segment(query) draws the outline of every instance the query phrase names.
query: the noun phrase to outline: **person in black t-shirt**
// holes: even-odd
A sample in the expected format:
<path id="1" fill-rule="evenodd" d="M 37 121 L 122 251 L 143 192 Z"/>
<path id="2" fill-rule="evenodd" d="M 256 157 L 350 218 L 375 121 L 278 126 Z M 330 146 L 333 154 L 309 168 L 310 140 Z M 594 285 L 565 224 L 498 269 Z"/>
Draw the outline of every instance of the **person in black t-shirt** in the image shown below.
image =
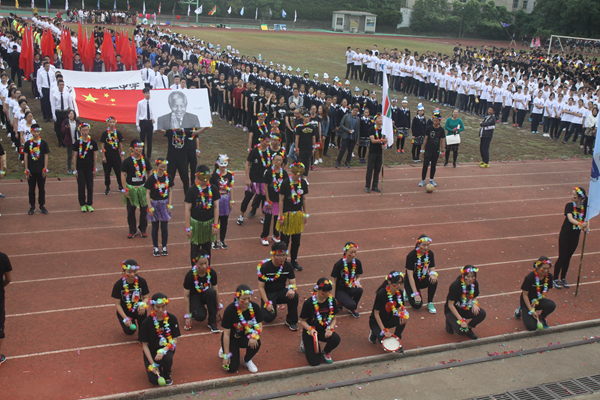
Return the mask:
<path id="1" fill-rule="evenodd" d="M 316 138 L 318 134 L 318 128 L 314 128 L 314 125 L 310 123 L 310 113 L 304 109 L 302 113 L 303 122 L 295 126 L 295 143 L 295 150 L 297 157 L 297 161 L 298 161 L 306 166 L 310 166 L 312 157 L 316 144 Z M 306 168 L 302 175 L 307 176 L 308 174 L 308 168 Z"/>
<path id="2" fill-rule="evenodd" d="M 186 129 L 169 129 L 164 132 L 168 140 L 167 161 L 167 172 L 174 183 L 175 175 L 178 172 L 183 185 L 184 195 L 190 186 L 188 167 L 187 154 L 186 148 L 190 145 L 190 140 L 193 136 L 191 127 Z"/>
<path id="3" fill-rule="evenodd" d="M 272 162 L 272 166 L 264 171 L 263 181 L 265 185 L 267 196 L 263 209 L 265 216 L 261 236 L 261 241 L 264 246 L 268 245 L 268 238 L 271 227 L 271 222 L 273 219 L 273 234 L 272 238 L 275 243 L 280 243 L 280 234 L 276 227 L 277 223 L 277 217 L 279 214 L 279 195 L 282 183 L 289 179 L 288 173 L 282 168 L 283 156 L 279 153 L 273 153 Z M 274 135 L 272 137 L 278 137 Z"/>
<path id="4" fill-rule="evenodd" d="M 93 198 L 94 178 L 97 172 L 97 158 L 98 144 L 89 136 L 90 124 L 84 123 L 79 126 L 80 136 L 73 146 L 73 164 L 75 168 L 74 172 L 77 179 L 78 189 L 78 199 L 82 212 L 93 212 Z M 86 188 L 87 190 L 87 200 L 86 197 Z"/>
<path id="5" fill-rule="evenodd" d="M 409 314 L 406 310 L 403 300 L 402 287 L 405 284 L 404 275 L 397 271 L 391 271 L 376 292 L 372 313 L 369 318 L 369 326 L 370 328 L 369 341 L 374 344 L 392 336 L 390 329 L 395 328 L 394 335 L 401 339 Z M 403 352 L 402 346 L 399 351 Z"/>
<path id="6" fill-rule="evenodd" d="M 146 200 L 148 205 L 147 214 L 147 219 L 151 222 L 152 226 L 151 236 L 153 244 L 153 256 L 168 255 L 167 247 L 168 239 L 168 222 L 172 217 L 172 207 L 171 203 L 173 183 L 165 171 L 167 168 L 167 161 L 163 158 L 159 158 L 155 161 L 156 167 L 152 175 L 148 179 L 144 185 L 146 189 Z M 159 252 L 158 241 L 158 233 L 159 225 L 160 225 L 162 241 L 162 252 Z"/>
<path id="7" fill-rule="evenodd" d="M 123 277 L 114 284 L 111 296 L 114 300 L 116 307 L 116 315 L 123 331 L 127 335 L 132 335 L 137 331 L 138 335 L 144 320 L 147 316 L 146 310 L 148 306 L 149 292 L 148 286 L 146 280 L 138 275 L 140 267 L 136 261 L 132 259 L 126 259 L 122 264 Z"/>
<path id="8" fill-rule="evenodd" d="M 446 331 L 449 333 L 455 333 L 466 336 L 474 340 L 479 337 L 471 330 L 478 325 L 486 318 L 486 314 L 485 310 L 481 309 L 476 299 L 479 295 L 479 285 L 476 279 L 478 270 L 472 264 L 461 268 L 461 275 L 450 285 L 449 290 L 444 308 L 444 312 L 446 319 Z M 471 320 L 467 323 L 467 319 Z"/>
<path id="9" fill-rule="evenodd" d="M 45 184 L 47 171 L 49 148 L 47 142 L 40 138 L 41 129 L 38 124 L 33 124 L 30 129 L 32 134 L 32 139 L 24 143 L 24 158 L 25 172 L 29 187 L 29 200 L 30 206 L 29 215 L 35 214 L 35 189 L 37 184 L 38 192 L 38 198 L 39 210 L 44 214 L 49 214 L 45 207 Z"/>
<path id="10" fill-rule="evenodd" d="M 438 274 L 435 270 L 436 265 L 433 251 L 430 250 L 431 239 L 425 235 L 420 235 L 417 241 L 415 250 L 413 250 L 406 256 L 406 275 L 409 283 L 405 286 L 404 301 L 408 300 L 412 308 L 416 309 L 420 309 L 423 305 L 421 289 L 428 288 L 428 300 L 427 307 L 430 313 L 435 314 L 436 310 L 433 303 L 433 299 L 437 288 Z"/>
<path id="11" fill-rule="evenodd" d="M 279 154 L 283 157 L 282 164 L 284 167 L 287 163 L 286 148 L 281 145 L 283 141 L 282 136 L 280 132 L 279 126 L 279 122 L 280 121 L 276 120 L 271 121 L 270 144 L 271 159 L 277 154 Z"/>
<path id="12" fill-rule="evenodd" d="M 290 165 L 291 176 L 282 182 L 279 194 L 279 216 L 276 228 L 281 232 L 281 238 L 289 247 L 291 238 L 291 263 L 297 271 L 302 271 L 302 267 L 298 264 L 297 260 L 301 237 L 304 227 L 308 223 L 307 204 L 308 185 L 307 181 L 301 177 L 304 172 L 305 168 L 304 164 L 297 162 Z"/>
<path id="13" fill-rule="evenodd" d="M 215 241 L 212 244 L 212 250 L 223 249 L 227 249 L 228 247 L 225 242 L 228 225 L 228 219 L 233 201 L 231 193 L 234 182 L 234 174 L 227 169 L 229 159 L 226 154 L 220 154 L 215 164 L 215 169 L 211 177 L 210 184 L 219 188 L 220 197 L 219 204 L 219 221 L 220 229 L 219 242 Z"/>
<path id="14" fill-rule="evenodd" d="M 440 126 L 441 118 L 440 111 L 436 109 L 432 117 L 433 126 L 426 126 L 424 140 L 421 152 L 425 152 L 422 173 L 422 180 L 419 184 L 420 187 L 424 186 L 429 166 L 431 163 L 430 179 L 429 183 L 436 187 L 437 185 L 434 181 L 435 172 L 436 172 L 437 161 L 440 155 L 444 155 L 443 149 L 445 148 L 445 129 Z"/>
<path id="15" fill-rule="evenodd" d="M 542 256 L 533 264 L 534 270 L 525 277 L 521 287 L 520 306 L 515 310 L 514 315 L 517 319 L 523 317 L 523 322 L 527 331 L 533 331 L 537 329 L 549 329 L 546 319 L 556 308 L 555 302 L 546 298 L 548 290 L 553 288 L 553 275 L 549 273 L 552 264 L 547 257 Z M 528 312 L 521 313 L 524 308 Z"/>
<path id="16" fill-rule="evenodd" d="M 209 167 L 205 165 L 199 165 L 197 169 L 195 185 L 191 187 L 186 191 L 185 200 L 185 214 L 186 234 L 190 242 L 190 258 L 193 258 L 195 252 L 201 248 L 210 256 L 211 254 L 211 244 L 216 240 L 220 227 L 217 221 L 219 220 L 219 207 L 220 193 L 218 187 L 210 184 L 211 173 Z"/>
<path id="17" fill-rule="evenodd" d="M 383 157 L 383 150 L 388 144 L 387 138 L 383 135 L 382 126 L 382 117 L 379 113 L 375 119 L 375 125 L 370 129 L 369 136 L 370 141 L 368 161 L 367 167 L 365 192 L 370 193 L 371 190 L 380 193 L 382 191 L 378 188 L 379 176 L 382 167 Z"/>
<path id="18" fill-rule="evenodd" d="M 336 262 L 331 273 L 332 281 L 335 288 L 335 296 L 339 303 L 340 310 L 343 306 L 347 308 L 352 316 L 356 318 L 360 317 L 358 310 L 358 305 L 363 293 L 363 288 L 359 281 L 360 277 L 363 273 L 362 264 L 356 257 L 358 246 L 352 242 L 347 242 L 344 246 L 342 259 Z"/>
<path id="19" fill-rule="evenodd" d="M 167 305 L 170 301 L 165 294 L 159 292 L 154 294 L 150 302 L 152 306 L 151 315 L 143 321 L 139 334 L 139 341 L 143 344 L 144 364 L 146 368 L 149 381 L 154 385 L 161 384 L 171 385 L 173 382 L 171 375 L 172 364 L 177 342 L 177 338 L 181 335 L 176 316 L 167 312 Z M 165 382 L 160 381 L 161 376 Z"/>
<path id="20" fill-rule="evenodd" d="M 258 145 L 250 150 L 245 165 L 246 184 L 245 191 L 245 195 L 240 208 L 241 213 L 237 221 L 237 225 L 243 225 L 244 221 L 244 215 L 250 202 L 255 194 L 258 199 L 252 203 L 252 208 L 248 216 L 250 218 L 254 216 L 258 207 L 265 200 L 265 185 L 263 182 L 264 171 L 271 166 L 271 159 L 272 155 L 270 149 L 270 136 L 264 134 L 260 136 Z"/>
<path id="21" fill-rule="evenodd" d="M 146 162 L 143 153 L 144 144 L 138 139 L 131 140 L 130 148 L 132 153 L 130 157 L 126 158 L 121 165 L 121 179 L 126 185 L 124 192 L 123 202 L 126 206 L 127 210 L 127 218 L 129 229 L 128 239 L 135 238 L 139 228 L 140 235 L 143 239 L 147 237 L 146 231 L 147 225 L 147 205 L 146 190 L 144 186 L 147 174 Z M 136 227 L 136 219 L 135 212 L 138 207 L 140 208 L 140 222 L 139 227 Z"/>
<path id="22" fill-rule="evenodd" d="M 257 118 L 257 121 L 251 125 L 249 129 L 248 149 L 249 153 L 255 147 L 259 144 L 260 139 L 263 135 L 267 135 L 269 131 L 267 124 L 265 122 L 267 116 L 267 112 L 260 112 L 256 114 Z"/>
<path id="23" fill-rule="evenodd" d="M 2 348 L 2 343 L 5 337 L 5 288 L 12 280 L 12 266 L 8 257 L 6 254 L 0 252 L 0 278 L 2 278 L 0 283 L 0 352 Z M 6 359 L 4 355 L 0 353 L 0 364 L 2 364 Z"/>
<path id="24" fill-rule="evenodd" d="M 124 155 L 125 154 L 122 148 L 123 136 L 116 128 L 116 121 L 115 117 L 111 116 L 107 118 L 108 128 L 102 134 L 100 140 L 100 151 L 102 154 L 102 158 L 106 188 L 105 195 L 110 194 L 110 186 L 111 180 L 110 175 L 112 169 L 115 173 L 119 188 L 119 192 L 123 190 L 123 187 L 120 173 Z"/>
<path id="25" fill-rule="evenodd" d="M 589 221 L 585 221 L 587 206 L 587 198 L 585 189 L 576 187 L 572 191 L 571 201 L 565 205 L 564 213 L 565 217 L 559 236 L 558 244 L 559 254 L 554 270 L 554 278 L 553 287 L 559 289 L 563 286 L 566 288 L 570 287 L 566 280 L 566 276 L 570 264 L 570 260 L 578 245 L 581 231 L 585 230 L 589 233 Z"/>
<path id="26" fill-rule="evenodd" d="M 190 330 L 192 325 L 192 319 L 201 322 L 205 320 L 208 313 L 208 326 L 212 333 L 219 333 L 220 331 L 216 323 L 218 310 L 222 309 L 222 305 L 218 300 L 218 280 L 217 272 L 209 266 L 209 256 L 205 251 L 200 249 L 195 252 L 194 256 L 191 260 L 192 265 L 192 269 L 186 274 L 183 285 L 184 289 L 184 297 L 186 308 L 184 330 Z"/>
<path id="27" fill-rule="evenodd" d="M 297 293 L 295 274 L 293 266 L 287 262 L 287 247 L 284 242 L 274 243 L 271 247 L 271 252 L 272 258 L 261 261 L 257 267 L 259 293 L 261 297 L 261 309 L 264 321 L 270 323 L 277 317 L 277 312 L 278 304 L 287 304 L 288 311 L 285 323 L 293 331 L 298 331 L 298 307 L 299 297 Z"/>
<path id="28" fill-rule="evenodd" d="M 300 347 L 302 352 L 304 352 L 309 365 L 317 367 L 321 362 L 322 357 L 328 365 L 334 362 L 331 357 L 331 352 L 340 345 L 341 338 L 334 330 L 336 323 L 336 315 L 338 312 L 337 302 L 331 293 L 333 287 L 331 281 L 323 277 L 318 280 L 313 292 L 312 296 L 304 301 L 300 314 L 300 325 L 303 329 Z M 317 342 L 324 342 L 327 344 L 321 353 L 320 346 L 316 351 L 314 345 L 315 337 Z"/>
<path id="29" fill-rule="evenodd" d="M 252 360 L 259 350 L 261 345 L 260 336 L 262 329 L 262 323 L 263 319 L 259 305 L 251 300 L 253 292 L 248 285 L 242 284 L 237 287 L 234 302 L 228 305 L 224 311 L 221 325 L 223 329 L 221 341 L 221 347 L 219 351 L 219 357 L 223 359 L 223 368 L 230 373 L 236 372 L 240 364 L 240 348 L 246 348 L 246 354 L 241 362 L 250 372 L 254 373 L 258 372 L 258 369 Z"/>

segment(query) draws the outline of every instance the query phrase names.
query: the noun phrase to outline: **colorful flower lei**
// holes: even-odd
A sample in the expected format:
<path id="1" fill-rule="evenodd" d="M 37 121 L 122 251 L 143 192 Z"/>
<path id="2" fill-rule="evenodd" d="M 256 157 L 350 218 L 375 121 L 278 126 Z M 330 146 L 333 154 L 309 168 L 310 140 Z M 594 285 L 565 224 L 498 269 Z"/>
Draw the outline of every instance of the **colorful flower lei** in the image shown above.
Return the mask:
<path id="1" fill-rule="evenodd" d="M 166 309 L 163 313 L 163 328 L 160 327 L 160 323 L 156 317 L 157 313 L 153 310 L 151 313 L 156 331 L 159 338 L 159 345 L 163 347 L 156 352 L 165 355 L 169 350 L 174 350 L 176 346 L 173 340 L 171 330 L 169 324 L 169 318 Z"/>
<path id="2" fill-rule="evenodd" d="M 537 298 L 531 300 L 532 308 L 529 312 L 530 315 L 534 315 L 532 314 L 535 313 L 535 308 L 539 303 L 541 299 L 545 298 L 548 290 L 548 284 L 549 278 L 547 274 L 544 280 L 543 290 L 541 289 L 541 285 L 539 275 L 536 269 L 535 271 L 534 269 Z M 538 261 L 538 263 L 549 263 L 547 259 L 543 261 Z M 537 262 L 536 265 L 537 267 Z"/>
<path id="3" fill-rule="evenodd" d="M 315 290 L 312 295 L 312 300 L 315 310 L 315 315 L 319 324 L 325 327 L 329 327 L 332 320 L 334 316 L 334 311 L 333 296 L 330 294 L 328 297 L 328 303 L 329 312 L 326 320 L 323 320 L 323 317 L 321 315 L 316 295 L 317 293 Z"/>
<path id="4" fill-rule="evenodd" d="M 280 168 L 279 177 L 277 177 L 277 175 L 274 169 L 272 169 L 272 174 L 273 188 L 275 192 L 279 193 L 283 179 L 283 170 L 284 169 Z"/>
<path id="5" fill-rule="evenodd" d="M 345 283 L 346 287 L 351 288 L 353 288 L 355 284 L 356 262 L 356 261 L 355 257 L 352 261 L 352 266 L 351 270 L 349 270 L 346 257 L 343 257 L 342 260 L 344 266 L 343 270 Z"/>
<path id="6" fill-rule="evenodd" d="M 417 260 L 417 269 L 416 271 L 417 277 L 419 281 L 423 279 L 427 274 L 427 273 L 429 266 L 429 251 L 426 252 L 423 261 L 421 259 L 422 256 L 419 248 L 416 250 Z"/>
<path id="7" fill-rule="evenodd" d="M 108 144 L 110 144 L 112 148 L 116 150 L 118 147 L 118 137 L 116 129 L 115 130 L 112 134 L 111 133 L 110 128 L 107 128 L 107 138 Z M 114 135 L 113 137 L 112 135 L 113 133 Z"/>
<path id="8" fill-rule="evenodd" d="M 249 303 L 248 308 L 250 315 L 250 322 L 246 321 L 240 308 L 238 297 L 236 297 L 235 301 L 235 305 L 237 312 L 238 317 L 240 324 L 243 328 L 244 332 L 247 336 L 248 340 L 253 338 L 257 340 L 259 339 L 260 331 L 258 327 L 258 324 L 255 318 L 255 313 L 252 306 L 251 302 Z M 248 292 L 247 290 L 242 292 Z"/>
<path id="9" fill-rule="evenodd" d="M 159 178 L 156 172 L 153 173 L 155 179 L 155 183 L 154 187 L 158 190 L 160 195 L 164 198 L 168 197 L 169 179 L 167 172 L 164 172 L 165 179 L 164 183 L 159 182 Z"/>
<path id="10" fill-rule="evenodd" d="M 140 171 L 140 166 L 138 162 L 138 160 L 136 160 L 134 156 L 131 156 L 135 170 L 135 175 L 137 178 L 141 178 L 145 177 L 146 167 L 145 161 L 143 155 L 140 155 L 140 160 L 142 168 L 142 171 Z"/>
<path id="11" fill-rule="evenodd" d="M 291 175 L 289 178 L 291 193 L 291 197 L 293 204 L 298 205 L 301 201 L 301 197 L 303 193 L 303 191 L 301 188 L 301 177 L 299 177 L 296 186 Z"/>
<path id="12" fill-rule="evenodd" d="M 134 285 L 134 290 L 133 305 L 129 289 L 129 285 L 126 280 L 126 277 L 122 277 L 122 282 L 125 294 L 125 300 L 127 308 L 130 312 L 135 312 L 137 308 L 139 300 L 139 288 L 138 277 L 136 274 Z"/>
<path id="13" fill-rule="evenodd" d="M 469 310 L 474 305 L 478 305 L 476 300 L 474 300 L 475 294 L 474 296 L 475 290 L 475 285 L 473 282 L 470 286 L 469 293 L 467 297 L 467 288 L 464 276 L 462 276 L 461 279 L 462 295 L 460 307 L 464 310 Z"/>
<path id="14" fill-rule="evenodd" d="M 201 200 L 202 206 L 204 209 L 209 210 L 212 206 L 212 198 L 213 198 L 211 186 L 210 184 L 206 187 L 208 187 L 208 202 L 206 201 L 206 197 L 203 190 L 200 185 L 199 180 L 196 180 L 196 188 L 197 186 L 199 192 L 199 196 Z"/>
<path id="15" fill-rule="evenodd" d="M 221 187 L 222 186 L 226 188 L 227 193 L 231 192 L 232 188 L 234 184 L 234 174 L 226 169 L 224 174 L 220 173 L 222 172 L 218 168 L 217 173 L 219 177 Z M 228 184 L 227 182 L 223 177 L 223 176 L 228 174 L 227 173 L 231 173 L 231 180 Z"/>
<path id="16" fill-rule="evenodd" d="M 396 293 L 392 293 L 391 286 L 387 284 L 386 291 L 388 299 L 388 304 L 390 304 L 392 312 L 392 315 L 405 319 L 409 319 L 409 313 L 407 312 L 402 299 L 402 293 L 397 291 Z M 396 304 L 400 307 L 400 312 L 396 306 Z M 396 298 L 394 301 L 394 294 Z"/>
<path id="17" fill-rule="evenodd" d="M 91 146 L 91 138 L 88 134 L 88 140 L 86 144 L 86 147 L 85 152 L 84 150 L 82 154 L 82 149 L 83 141 L 81 137 L 79 140 L 79 151 L 78 149 L 79 157 L 80 159 L 84 159 L 86 156 Z"/>
<path id="18" fill-rule="evenodd" d="M 284 267 L 284 263 L 282 263 L 278 270 L 273 278 L 269 278 L 266 276 L 262 274 L 261 269 L 263 265 L 267 262 L 271 260 L 272 259 L 267 259 L 260 261 L 260 262 L 257 266 L 257 271 L 258 279 L 263 281 L 264 282 L 273 282 L 279 279 L 279 277 L 280 277 Z"/>
<path id="19" fill-rule="evenodd" d="M 266 156 L 267 154 L 266 161 L 262 151 L 260 148 L 261 147 L 257 147 L 258 152 L 261 159 L 262 164 L 264 168 L 268 168 L 271 164 L 271 159 L 270 148 L 268 148 L 265 150 Z"/>
<path id="20" fill-rule="evenodd" d="M 583 221 L 585 214 L 585 209 L 583 204 L 578 208 L 576 203 L 574 202 L 572 203 L 573 207 L 573 218 L 578 222 L 577 224 L 573 224 L 573 229 L 576 230 L 581 230 L 581 225 Z"/>
<path id="21" fill-rule="evenodd" d="M 202 287 L 200 286 L 198 276 L 197 270 L 197 266 L 195 264 L 192 268 L 193 275 L 194 279 L 194 284 L 196 289 L 198 293 L 202 293 L 210 288 L 211 275 L 211 271 L 210 266 L 207 267 L 206 276 L 206 283 L 203 284 Z"/>
<path id="22" fill-rule="evenodd" d="M 31 138 L 30 141 L 30 146 L 29 144 L 30 150 L 30 154 L 31 158 L 33 161 L 37 161 L 40 157 L 41 153 L 41 140 L 39 137 L 36 143 Z M 35 147 L 34 144 L 34 143 L 35 143 Z"/>

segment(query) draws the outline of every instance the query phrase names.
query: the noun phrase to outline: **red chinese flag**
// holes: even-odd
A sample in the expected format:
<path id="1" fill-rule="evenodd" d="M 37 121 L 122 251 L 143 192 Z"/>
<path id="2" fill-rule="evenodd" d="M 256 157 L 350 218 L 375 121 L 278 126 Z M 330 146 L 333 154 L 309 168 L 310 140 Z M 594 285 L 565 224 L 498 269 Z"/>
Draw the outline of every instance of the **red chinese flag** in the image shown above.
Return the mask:
<path id="1" fill-rule="evenodd" d="M 101 58 L 104 62 L 106 71 L 116 71 L 116 59 L 111 35 L 109 33 L 106 29 L 104 32 L 104 38 L 103 43 L 101 49 Z"/>
<path id="2" fill-rule="evenodd" d="M 29 80 L 28 68 L 29 59 L 28 61 L 29 47 L 29 41 L 27 40 L 28 36 L 29 28 L 24 32 L 23 38 L 22 47 L 19 60 L 19 66 L 24 72 L 24 79 Z"/>
<path id="3" fill-rule="evenodd" d="M 77 51 L 83 64 L 85 69 L 87 70 L 86 63 L 86 56 L 85 47 L 87 44 L 87 32 L 82 30 L 81 25 L 81 23 L 79 23 L 78 33 L 77 40 L 78 38 Z"/>
<path id="4" fill-rule="evenodd" d="M 62 58 L 63 68 L 69 70 L 73 70 L 73 57 L 71 36 L 69 30 L 63 30 L 61 36 L 61 42 L 59 46 L 62 53 Z"/>
<path id="5" fill-rule="evenodd" d="M 53 58 L 55 50 L 55 44 L 51 29 L 50 31 L 49 29 L 47 32 L 47 37 L 46 48 L 45 50 L 46 54 L 50 56 L 51 62 L 53 61 Z"/>
<path id="6" fill-rule="evenodd" d="M 88 39 L 88 42 L 85 47 L 87 55 L 86 57 L 87 59 L 88 64 L 86 66 L 86 71 L 93 71 L 93 68 L 96 51 L 96 47 L 94 39 L 94 35 L 92 31 Z"/>
<path id="7" fill-rule="evenodd" d="M 120 124 L 134 124 L 137 108 L 137 103 L 144 98 L 142 90 L 108 90 L 98 89 L 74 88 L 77 113 L 79 117 L 95 121 L 100 121 L 105 122 L 108 116 L 114 116 Z"/>
<path id="8" fill-rule="evenodd" d="M 137 51 L 135 39 L 132 35 L 132 37 L 130 51 L 131 66 L 131 70 L 137 70 Z"/>

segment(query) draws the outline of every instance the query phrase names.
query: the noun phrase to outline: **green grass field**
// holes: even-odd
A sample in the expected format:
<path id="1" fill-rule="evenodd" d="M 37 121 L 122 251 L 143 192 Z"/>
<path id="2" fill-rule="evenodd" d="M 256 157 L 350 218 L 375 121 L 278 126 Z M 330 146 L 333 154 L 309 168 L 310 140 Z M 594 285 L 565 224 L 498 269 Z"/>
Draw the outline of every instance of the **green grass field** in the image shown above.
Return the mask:
<path id="1" fill-rule="evenodd" d="M 405 48 L 422 53 L 428 50 L 449 54 L 453 47 L 448 45 L 384 37 L 365 37 L 352 35 L 285 33 L 266 32 L 254 30 L 242 31 L 233 31 L 222 29 L 203 29 L 173 28 L 178 32 L 220 45 L 223 50 L 228 44 L 247 55 L 261 55 L 268 60 L 310 71 L 311 75 L 316 72 L 321 76 L 326 71 L 332 79 L 335 75 L 343 79 L 345 74 L 345 51 L 348 44 L 354 48 L 371 48 L 376 42 L 379 49 Z M 517 130 L 510 126 L 497 126 L 491 148 L 491 161 L 499 161 L 534 159 L 584 157 L 583 150 L 572 144 L 564 145 L 527 132 L 529 125 L 526 119 L 524 130 Z M 212 129 L 203 134 L 200 139 L 201 151 L 199 162 L 212 166 L 219 153 L 227 153 L 230 157 L 230 169 L 241 170 L 246 158 L 247 134 L 217 119 Z M 461 114 L 466 127 L 463 133 L 458 163 L 479 161 L 478 125 L 481 119 Z M 50 176 L 66 176 L 66 150 L 58 148 L 52 124 L 42 123 L 43 137 L 49 143 L 51 151 L 49 164 Z M 23 167 L 18 158 L 8 139 L 4 137 L 3 144 L 7 154 L 7 178 L 24 178 Z M 394 149 L 386 152 L 385 161 L 387 165 L 410 163 L 410 140 L 407 140 L 406 154 L 397 154 Z M 39 122 L 43 119 L 39 101 L 34 99 L 29 83 L 25 82 L 21 91 L 29 98 L 30 107 Z M 154 140 L 153 158 L 166 155 L 166 139 L 155 133 Z M 125 143 L 138 135 L 133 125 L 119 125 L 118 129 L 125 135 Z M 97 141 L 106 127 L 105 123 L 89 121 L 92 126 L 91 134 Z M 353 81 L 350 86 L 378 90 L 378 96 L 381 101 L 381 88 Z M 408 97 L 409 106 L 414 116 L 417 108 L 417 99 Z M 424 105 L 428 118 L 437 105 L 426 101 Z M 442 107 L 441 111 L 443 119 L 450 117 L 451 109 Z M 323 166 L 333 166 L 334 159 L 326 158 Z M 401 95 L 392 92 L 392 96 L 402 99 Z M 354 161 L 352 165 L 361 165 Z"/>

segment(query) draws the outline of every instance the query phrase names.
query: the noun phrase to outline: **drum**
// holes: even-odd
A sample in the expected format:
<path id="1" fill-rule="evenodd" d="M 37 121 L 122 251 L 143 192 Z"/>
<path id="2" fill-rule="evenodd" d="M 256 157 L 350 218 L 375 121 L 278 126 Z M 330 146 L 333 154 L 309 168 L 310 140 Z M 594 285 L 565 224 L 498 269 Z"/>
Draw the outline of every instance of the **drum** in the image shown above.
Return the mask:
<path id="1" fill-rule="evenodd" d="M 396 352 L 398 351 L 403 352 L 401 341 L 397 336 L 393 335 L 391 336 L 383 339 L 381 343 L 382 343 L 383 349 L 387 352 Z"/>

